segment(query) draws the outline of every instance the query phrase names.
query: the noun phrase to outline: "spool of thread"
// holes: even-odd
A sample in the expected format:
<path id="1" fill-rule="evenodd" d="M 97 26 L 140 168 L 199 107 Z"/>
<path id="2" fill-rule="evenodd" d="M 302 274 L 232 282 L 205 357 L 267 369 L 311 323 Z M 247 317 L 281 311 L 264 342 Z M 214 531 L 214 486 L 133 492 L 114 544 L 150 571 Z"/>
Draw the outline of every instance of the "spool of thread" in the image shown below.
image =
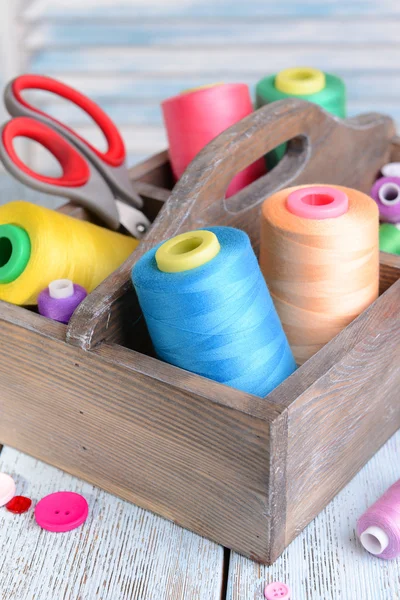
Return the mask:
<path id="1" fill-rule="evenodd" d="M 250 114 L 253 110 L 249 89 L 246 84 L 226 84 L 222 83 L 187 92 L 165 100 L 162 104 L 163 115 L 169 143 L 169 154 L 173 173 L 176 179 L 180 178 L 189 164 L 200 151 L 210 142 L 225 130 Z M 229 197 L 255 180 L 265 173 L 265 166 L 261 158 L 232 179 L 225 196 Z"/>
<path id="2" fill-rule="evenodd" d="M 243 232 L 229 227 L 213 227 L 179 235 L 147 252 L 133 268 L 132 278 L 154 347 L 159 357 L 169 363 L 232 387 L 264 397 L 295 370 L 293 357 L 247 235 Z"/>
<path id="3" fill-rule="evenodd" d="M 256 104 L 257 108 L 278 100 L 294 96 L 314 103 L 320 106 L 330 113 L 344 119 L 346 115 L 346 92 L 344 82 L 338 77 L 310 67 L 298 67 L 284 70 L 275 75 L 267 76 L 258 82 L 256 88 Z M 267 159 L 268 167 L 271 168 L 276 165 L 283 156 L 286 149 L 285 143 L 268 154 Z"/>
<path id="4" fill-rule="evenodd" d="M 396 177 L 400 178 L 400 162 L 391 162 L 393 163 L 388 163 L 382 167 L 381 172 L 382 176 L 385 177 Z"/>
<path id="5" fill-rule="evenodd" d="M 400 556 L 400 479 L 388 489 L 358 520 L 356 531 L 364 548 L 369 552 L 382 559 L 393 559 Z"/>
<path id="6" fill-rule="evenodd" d="M 400 177 L 382 177 L 377 180 L 372 187 L 370 195 L 378 205 L 380 220 L 389 223 L 396 223 L 400 222 Z"/>
<path id="7" fill-rule="evenodd" d="M 394 254 L 400 255 L 400 224 L 395 225 L 387 223 L 385 223 L 379 226 L 379 247 L 381 251 Z"/>
<path id="8" fill-rule="evenodd" d="M 377 206 L 370 197 L 358 191 L 338 186 L 319 185 L 294 187 L 280 191 L 266 200 L 262 207 L 260 265 L 295 357 L 297 363 L 302 364 L 335 336 L 377 298 L 379 281 L 378 214 Z"/>
<path id="9" fill-rule="evenodd" d="M 38 297 L 38 310 L 41 315 L 56 321 L 67 324 L 76 309 L 82 301 L 86 298 L 87 294 L 86 290 L 82 287 L 75 284 L 69 279 L 59 279 L 51 282 L 48 287 L 41 292 Z"/>
<path id="10" fill-rule="evenodd" d="M 138 240 L 106 229 L 24 201 L 14 201 L 0 207 L 0 300 L 19 305 L 36 304 L 40 292 L 52 281 L 58 279 L 70 279 L 90 292 L 110 274 L 122 264 L 138 245 Z"/>

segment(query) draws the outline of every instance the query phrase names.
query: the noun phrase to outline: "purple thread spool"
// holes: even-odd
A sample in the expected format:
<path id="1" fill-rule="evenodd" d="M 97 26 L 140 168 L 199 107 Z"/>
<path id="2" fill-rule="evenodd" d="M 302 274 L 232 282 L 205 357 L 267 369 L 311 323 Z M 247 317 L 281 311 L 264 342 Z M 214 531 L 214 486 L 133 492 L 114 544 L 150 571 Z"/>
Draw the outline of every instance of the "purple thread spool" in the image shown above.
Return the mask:
<path id="1" fill-rule="evenodd" d="M 84 300 L 87 295 L 86 290 L 80 286 L 67 279 L 60 279 L 50 283 L 48 287 L 39 294 L 38 301 L 38 309 L 40 314 L 50 319 L 64 323 L 68 323 L 73 313 L 80 303 Z"/>
<path id="2" fill-rule="evenodd" d="M 388 489 L 359 519 L 357 523 L 357 533 L 364 548 L 371 553 L 380 558 L 385 559 L 392 559 L 400 556 L 400 479 Z"/>
<path id="3" fill-rule="evenodd" d="M 378 206 L 381 221 L 383 221 L 396 224 L 400 222 L 400 177 L 382 177 L 376 181 L 371 190 L 370 195 L 376 202 Z"/>

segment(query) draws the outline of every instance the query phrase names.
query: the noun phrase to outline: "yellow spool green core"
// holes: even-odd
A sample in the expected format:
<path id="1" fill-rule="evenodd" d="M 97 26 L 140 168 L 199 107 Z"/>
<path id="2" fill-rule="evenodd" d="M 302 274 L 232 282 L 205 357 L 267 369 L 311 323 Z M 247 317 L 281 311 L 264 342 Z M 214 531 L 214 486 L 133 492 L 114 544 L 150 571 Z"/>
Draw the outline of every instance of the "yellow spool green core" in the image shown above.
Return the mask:
<path id="1" fill-rule="evenodd" d="M 181 272 L 191 270 L 205 264 L 213 259 L 220 252 L 220 245 L 217 237 L 213 232 L 202 230 L 197 230 L 181 234 L 167 241 L 160 246 L 156 252 L 155 257 L 159 270 L 164 272 L 171 273 Z"/>
<path id="2" fill-rule="evenodd" d="M 18 226 L 10 224 L 4 224 L 0 226 L 0 284 L 7 284 L 12 282 L 18 278 L 24 271 L 29 261 L 31 252 L 31 245 L 29 236 L 25 230 Z"/>
<path id="3" fill-rule="evenodd" d="M 324 89 L 326 84 L 325 79 L 325 74 L 320 70 L 309 67 L 298 67 L 296 68 L 290 68 L 283 70 L 276 75 L 275 80 L 275 85 L 276 89 L 284 93 L 292 95 L 307 95 L 317 93 Z"/>

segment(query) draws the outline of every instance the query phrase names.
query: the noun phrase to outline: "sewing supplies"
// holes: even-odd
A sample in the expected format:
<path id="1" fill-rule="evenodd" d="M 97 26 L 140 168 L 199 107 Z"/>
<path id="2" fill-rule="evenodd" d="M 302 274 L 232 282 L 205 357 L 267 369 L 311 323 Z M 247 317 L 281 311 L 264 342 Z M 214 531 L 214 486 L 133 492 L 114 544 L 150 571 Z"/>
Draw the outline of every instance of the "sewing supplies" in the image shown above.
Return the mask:
<path id="1" fill-rule="evenodd" d="M 50 494 L 39 501 L 35 508 L 35 519 L 39 526 L 46 530 L 53 532 L 65 532 L 73 530 L 83 524 L 87 519 L 89 510 L 87 501 L 84 497 L 76 493 L 63 491 Z"/>
<path id="2" fill-rule="evenodd" d="M 400 556 L 400 480 L 395 483 L 370 507 L 366 511 L 358 520 L 356 530 L 361 543 L 367 551 L 382 559 L 393 559 Z"/>
<path id="3" fill-rule="evenodd" d="M 162 102 L 162 110 L 169 143 L 169 155 L 174 176 L 178 180 L 182 175 L 188 165 L 204 146 L 228 128 L 250 114 L 253 110 L 249 89 L 246 84 L 218 84 L 183 93 Z M 265 173 L 264 161 L 260 159 L 235 176 L 232 180 L 225 196 L 229 197 L 255 180 Z"/>
<path id="4" fill-rule="evenodd" d="M 122 264 L 138 245 L 138 241 L 131 237 L 68 216 L 24 201 L 14 201 L 0 207 L 0 299 L 14 304 L 23 305 L 36 304 L 40 292 L 46 288 L 52 280 L 69 278 L 89 293 L 102 281 Z"/>
<path id="5" fill-rule="evenodd" d="M 262 206 L 260 264 L 279 316 L 298 364 L 302 364 L 344 328 L 377 298 L 379 279 L 378 212 L 376 204 L 366 195 L 358 191 L 339 186 L 318 185 L 294 187 L 279 191 L 267 199 Z"/>
<path id="6" fill-rule="evenodd" d="M 396 225 L 389 223 L 382 223 L 379 228 L 379 247 L 381 251 L 394 254 L 400 255 L 400 223 Z"/>
<path id="7" fill-rule="evenodd" d="M 230 227 L 214 227 L 181 234 L 159 245 L 145 254 L 133 268 L 132 278 L 154 347 L 160 359 L 189 371 L 256 395 L 265 396 L 295 370 L 294 360 L 246 233 Z"/>
<path id="8" fill-rule="evenodd" d="M 75 310 L 86 297 L 87 293 L 85 289 L 68 279 L 59 279 L 51 282 L 48 287 L 41 292 L 38 297 L 38 310 L 41 315 L 54 320 L 67 324 Z"/>
<path id="9" fill-rule="evenodd" d="M 14 514 L 22 514 L 28 511 L 32 504 L 32 500 L 24 496 L 15 496 L 4 506 L 8 511 Z"/>
<path id="10" fill-rule="evenodd" d="M 122 225 L 136 238 L 142 238 L 150 224 L 146 216 L 139 210 L 143 204 L 142 200 L 132 187 L 125 163 L 125 148 L 117 127 L 98 105 L 76 90 L 60 82 L 45 76 L 33 75 L 23 75 L 8 83 L 4 93 L 4 100 L 9 113 L 15 117 L 2 126 L 0 144 L 0 158 L 8 171 L 25 185 L 46 193 L 62 196 L 85 207 L 100 218 L 110 228 L 116 230 Z M 106 139 L 108 147 L 107 152 L 101 152 L 87 142 L 70 128 L 28 103 L 22 95 L 27 90 L 42 90 L 71 101 L 87 113 L 99 127 Z M 20 159 L 14 148 L 14 141 L 17 137 L 31 139 L 42 145 L 55 157 L 62 167 L 63 173 L 60 177 L 49 177 L 33 171 Z"/>
<path id="11" fill-rule="evenodd" d="M 290 600 L 291 593 L 290 587 L 286 584 L 279 582 L 273 582 L 266 585 L 264 591 L 264 596 L 266 600 Z"/>
<path id="12" fill-rule="evenodd" d="M 385 222 L 394 223 L 400 222 L 400 177 L 382 177 L 377 180 L 372 187 L 370 194 L 377 204 L 379 209 L 380 220 Z"/>
<path id="13" fill-rule="evenodd" d="M 15 496 L 16 486 L 14 481 L 12 477 L 5 473 L 0 473 L 0 507 L 5 505 Z"/>
<path id="14" fill-rule="evenodd" d="M 346 115 L 346 92 L 344 82 L 338 77 L 310 67 L 297 67 L 283 70 L 277 74 L 268 76 L 260 80 L 256 86 L 256 104 L 257 108 L 278 100 L 294 96 L 317 104 L 330 113 L 344 119 Z M 287 145 L 283 144 L 267 155 L 268 166 L 272 168 L 282 159 Z"/>
<path id="15" fill-rule="evenodd" d="M 388 163 L 384 165 L 381 169 L 381 173 L 383 177 L 396 177 L 400 178 L 400 162 L 391 162 L 393 163 Z"/>

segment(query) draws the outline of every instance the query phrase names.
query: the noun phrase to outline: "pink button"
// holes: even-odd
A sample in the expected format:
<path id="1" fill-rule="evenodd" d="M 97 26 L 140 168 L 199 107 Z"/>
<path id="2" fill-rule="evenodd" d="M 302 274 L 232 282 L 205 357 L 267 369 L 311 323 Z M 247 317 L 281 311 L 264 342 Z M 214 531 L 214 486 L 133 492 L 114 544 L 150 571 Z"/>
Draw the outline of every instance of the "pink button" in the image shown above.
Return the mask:
<path id="1" fill-rule="evenodd" d="M 288 585 L 280 582 L 274 582 L 266 585 L 264 591 L 264 595 L 267 600 L 289 600 L 290 598 L 291 591 Z"/>
<path id="2" fill-rule="evenodd" d="M 0 507 L 6 504 L 14 497 L 16 490 L 15 482 L 12 477 L 4 473 L 0 473 Z"/>
<path id="3" fill-rule="evenodd" d="M 299 217 L 317 220 L 331 218 L 336 218 L 344 214 L 348 211 L 348 196 L 341 190 L 337 188 L 328 186 L 308 186 L 294 191 L 288 196 L 286 203 L 287 209 L 293 214 Z"/>
<path id="4" fill-rule="evenodd" d="M 84 497 L 76 493 L 70 492 L 57 492 L 47 496 L 39 501 L 35 509 L 35 517 L 38 525 L 47 530 L 53 532 L 66 532 L 75 529 L 84 523 L 88 515 L 88 504 Z"/>

